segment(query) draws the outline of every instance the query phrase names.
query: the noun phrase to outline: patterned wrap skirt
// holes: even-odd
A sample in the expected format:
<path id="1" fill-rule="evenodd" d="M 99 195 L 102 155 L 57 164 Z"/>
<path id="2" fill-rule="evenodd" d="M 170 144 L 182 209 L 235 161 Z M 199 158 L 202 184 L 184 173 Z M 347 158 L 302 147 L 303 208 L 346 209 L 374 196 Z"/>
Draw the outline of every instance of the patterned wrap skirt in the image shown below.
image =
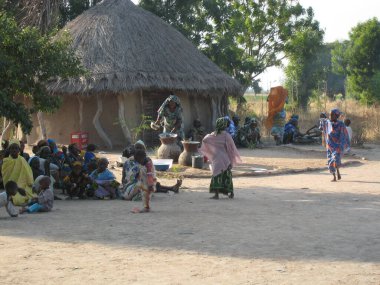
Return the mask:
<path id="1" fill-rule="evenodd" d="M 230 193 L 233 193 L 233 187 L 232 174 L 231 169 L 227 169 L 218 175 L 214 177 L 212 177 L 210 185 L 210 193 L 215 193 L 215 190 L 219 190 L 217 191 L 222 194 L 227 195 Z"/>

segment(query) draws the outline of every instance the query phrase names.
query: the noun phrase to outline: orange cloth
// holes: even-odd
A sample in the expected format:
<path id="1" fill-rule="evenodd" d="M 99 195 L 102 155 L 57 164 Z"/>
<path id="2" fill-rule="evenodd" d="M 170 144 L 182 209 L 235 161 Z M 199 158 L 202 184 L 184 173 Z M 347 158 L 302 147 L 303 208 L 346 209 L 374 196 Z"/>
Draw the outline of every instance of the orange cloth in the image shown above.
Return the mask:
<path id="1" fill-rule="evenodd" d="M 281 86 L 276 86 L 278 87 L 272 87 L 268 96 L 268 116 L 266 120 L 265 121 L 265 125 L 268 130 L 270 130 L 271 129 L 273 125 L 274 117 L 277 113 L 281 112 L 284 107 L 286 100 L 288 96 L 288 92 L 287 89 L 286 89 Z"/>

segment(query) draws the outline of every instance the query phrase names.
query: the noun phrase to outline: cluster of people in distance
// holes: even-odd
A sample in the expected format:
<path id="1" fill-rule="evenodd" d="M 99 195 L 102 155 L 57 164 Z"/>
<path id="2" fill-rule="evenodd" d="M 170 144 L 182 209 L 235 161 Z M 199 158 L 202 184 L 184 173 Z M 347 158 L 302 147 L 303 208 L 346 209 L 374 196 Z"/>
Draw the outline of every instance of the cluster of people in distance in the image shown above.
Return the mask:
<path id="1" fill-rule="evenodd" d="M 74 144 L 63 146 L 59 149 L 53 139 L 39 141 L 37 145 L 33 147 L 33 157 L 26 153 L 22 143 L 16 140 L 3 142 L 3 148 L 0 152 L 0 185 L 5 191 L 0 194 L 0 205 L 5 207 L 10 216 L 16 216 L 21 213 L 49 212 L 53 207 L 54 199 L 61 199 L 54 195 L 54 189 L 62 189 L 62 194 L 67 196 L 67 200 L 76 199 L 118 199 L 138 201 L 143 201 L 143 208 L 133 212 L 148 212 L 150 208 L 150 197 L 152 192 L 165 192 L 172 191 L 177 194 L 182 182 L 180 179 L 174 186 L 168 187 L 160 184 L 156 179 L 154 167 L 151 159 L 147 156 L 145 146 L 142 141 L 137 142 L 134 146 L 130 146 L 126 155 L 128 159 L 123 168 L 123 178 L 120 184 L 116 179 L 115 175 L 108 169 L 109 163 L 105 157 L 98 158 L 95 153 L 96 146 L 92 144 L 87 145 L 86 151 L 82 151 Z M 18 212 L 16 206 L 21 207 Z"/>

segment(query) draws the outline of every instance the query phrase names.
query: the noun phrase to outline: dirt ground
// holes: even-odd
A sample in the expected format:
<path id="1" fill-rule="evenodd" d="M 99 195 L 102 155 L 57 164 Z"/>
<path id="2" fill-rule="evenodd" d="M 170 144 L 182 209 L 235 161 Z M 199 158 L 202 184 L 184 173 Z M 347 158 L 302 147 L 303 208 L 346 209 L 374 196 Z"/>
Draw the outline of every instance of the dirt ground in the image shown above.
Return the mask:
<path id="1" fill-rule="evenodd" d="M 238 177 L 234 179 L 235 199 L 210 200 L 208 190 L 209 179 L 196 178 L 185 178 L 180 194 L 155 194 L 152 204 L 153 211 L 148 214 L 133 214 L 129 211 L 135 206 L 140 206 L 139 202 L 111 201 L 55 201 L 54 210 L 46 214 L 24 215 L 18 218 L 8 218 L 4 209 L 0 209 L 0 284 L 223 284 L 380 284 L 380 148 L 372 145 L 370 149 L 353 149 L 355 155 L 347 158 L 361 163 L 343 169 L 343 180 L 336 183 L 330 183 L 330 174 L 325 170 L 289 175 Z M 319 147 L 281 147 L 258 150 L 241 150 L 245 163 L 270 169 L 300 169 L 306 167 L 326 167 L 325 153 Z M 170 184 L 174 180 L 160 179 L 162 183 Z M 112 161 L 117 155 L 107 155 Z"/>

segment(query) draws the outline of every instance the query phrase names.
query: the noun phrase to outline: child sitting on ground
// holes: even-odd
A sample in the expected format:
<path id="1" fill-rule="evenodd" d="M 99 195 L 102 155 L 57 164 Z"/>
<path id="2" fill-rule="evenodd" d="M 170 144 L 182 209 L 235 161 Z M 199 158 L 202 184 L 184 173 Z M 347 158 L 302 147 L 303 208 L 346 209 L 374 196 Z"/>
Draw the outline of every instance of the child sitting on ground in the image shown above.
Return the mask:
<path id="1" fill-rule="evenodd" d="M 93 186 L 95 190 L 95 196 L 100 199 L 104 199 L 104 198 L 108 197 L 112 199 L 116 198 L 119 184 L 116 180 L 115 176 L 111 171 L 107 169 L 109 163 L 106 158 L 101 158 L 98 162 L 98 168 L 90 174 L 90 177 L 93 182 Z"/>
<path id="2" fill-rule="evenodd" d="M 49 212 L 53 208 L 54 196 L 53 192 L 51 188 L 51 180 L 49 176 L 39 176 L 36 180 L 34 185 L 33 190 L 38 193 L 38 197 L 37 198 L 33 198 L 27 207 L 23 207 L 20 211 L 21 214 L 26 212 L 30 213 L 41 212 Z"/>
<path id="3" fill-rule="evenodd" d="M 23 196 L 27 196 L 24 190 L 19 188 L 18 187 L 17 183 L 13 181 L 8 181 L 5 186 L 5 191 L 1 193 L 0 194 L 0 207 L 5 207 L 8 214 L 12 217 L 17 217 L 18 215 L 18 211 L 14 205 L 12 200 L 12 196 L 16 195 L 17 191 L 18 192 Z"/>
<path id="4" fill-rule="evenodd" d="M 68 177 L 67 175 L 64 179 L 64 188 L 65 188 L 68 195 L 70 200 L 74 197 L 78 197 L 80 199 L 84 199 L 87 197 L 91 197 L 93 196 L 93 192 L 91 188 L 88 186 L 91 184 L 91 180 L 85 172 L 82 167 L 82 166 L 81 162 L 77 161 L 73 163 L 73 167 L 72 171 Z"/>

